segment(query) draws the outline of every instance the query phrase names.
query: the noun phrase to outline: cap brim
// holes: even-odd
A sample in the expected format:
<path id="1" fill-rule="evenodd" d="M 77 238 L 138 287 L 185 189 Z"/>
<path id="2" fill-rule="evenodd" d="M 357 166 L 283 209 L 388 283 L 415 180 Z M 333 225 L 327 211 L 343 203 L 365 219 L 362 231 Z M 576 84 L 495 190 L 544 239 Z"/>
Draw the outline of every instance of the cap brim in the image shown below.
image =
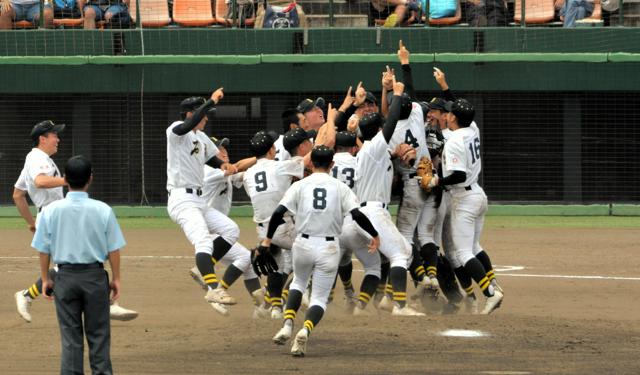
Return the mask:
<path id="1" fill-rule="evenodd" d="M 230 140 L 227 138 L 222 138 L 218 143 L 217 147 L 228 147 L 230 143 Z"/>
<path id="2" fill-rule="evenodd" d="M 54 132 L 58 133 L 63 132 L 66 126 L 65 124 L 56 124 L 51 131 Z"/>

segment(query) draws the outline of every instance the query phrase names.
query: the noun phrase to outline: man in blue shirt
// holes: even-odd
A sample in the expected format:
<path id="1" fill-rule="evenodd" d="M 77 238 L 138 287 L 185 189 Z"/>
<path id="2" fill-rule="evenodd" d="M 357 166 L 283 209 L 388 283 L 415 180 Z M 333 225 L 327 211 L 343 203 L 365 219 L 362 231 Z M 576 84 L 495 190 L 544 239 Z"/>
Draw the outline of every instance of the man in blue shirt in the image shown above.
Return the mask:
<path id="1" fill-rule="evenodd" d="M 109 290 L 113 291 L 111 299 L 116 300 L 120 292 L 120 249 L 126 244 L 112 209 L 103 202 L 89 198 L 87 191 L 92 180 L 91 162 L 83 156 L 75 156 L 68 160 L 65 169 L 65 178 L 70 190 L 65 199 L 55 201 L 44 208 L 31 245 L 39 251 L 43 291 L 53 287 L 56 303 L 56 311 L 60 327 L 62 345 L 61 364 L 61 374 L 83 374 L 83 330 L 86 334 L 92 373 L 112 374 L 110 349 Z M 51 260 L 58 265 L 59 271 L 54 280 L 49 279 L 49 267 Z M 110 263 L 113 277 L 110 284 L 103 263 L 108 258 Z M 50 300 L 54 297 L 44 296 Z"/>

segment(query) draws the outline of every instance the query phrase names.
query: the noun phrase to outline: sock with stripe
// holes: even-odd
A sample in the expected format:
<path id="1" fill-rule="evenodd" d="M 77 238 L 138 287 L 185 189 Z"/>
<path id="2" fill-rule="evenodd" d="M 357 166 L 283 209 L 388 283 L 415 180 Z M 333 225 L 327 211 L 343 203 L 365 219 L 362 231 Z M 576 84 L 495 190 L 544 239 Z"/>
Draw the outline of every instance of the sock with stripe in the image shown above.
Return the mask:
<path id="1" fill-rule="evenodd" d="M 473 287 L 472 283 L 473 281 L 471 277 L 467 272 L 464 267 L 459 267 L 453 270 L 459 282 L 462 289 L 469 294 L 468 292 L 469 288 L 473 294 Z"/>
<path id="2" fill-rule="evenodd" d="M 414 244 L 413 249 L 413 257 L 410 265 L 409 266 L 409 271 L 413 280 L 415 285 L 422 280 L 426 274 L 425 269 L 423 265 L 423 260 L 418 250 Z"/>
<path id="3" fill-rule="evenodd" d="M 294 289 L 289 291 L 289 296 L 287 300 L 286 307 L 284 311 L 284 326 L 289 324 L 293 327 L 293 321 L 295 320 L 297 312 L 300 308 L 302 297 L 302 292 Z"/>
<path id="4" fill-rule="evenodd" d="M 343 266 L 339 266 L 338 270 L 338 274 L 345 290 L 348 289 L 353 289 L 352 280 L 351 280 L 353 269 L 353 265 L 350 261 L 347 265 Z"/>
<path id="5" fill-rule="evenodd" d="M 270 300 L 272 307 L 278 307 L 282 308 L 282 300 L 281 296 L 283 287 L 285 282 L 284 275 L 280 273 L 276 272 L 268 275 L 267 279 L 269 295 L 271 296 L 271 300 Z"/>
<path id="6" fill-rule="evenodd" d="M 210 289 L 215 289 L 218 285 L 218 280 L 214 270 L 214 264 L 212 261 L 213 258 L 209 254 L 205 253 L 196 253 L 195 259 L 196 265 L 204 280 L 207 285 Z"/>
<path id="7" fill-rule="evenodd" d="M 464 266 L 464 267 L 467 272 L 479 286 L 485 296 L 490 297 L 494 295 L 493 291 L 494 289 L 491 285 L 484 268 L 478 259 L 474 257 L 469 260 Z"/>
<path id="8" fill-rule="evenodd" d="M 379 280 L 376 276 L 372 275 L 366 275 L 363 280 L 358 298 L 358 304 L 361 309 L 364 309 L 371 299 L 371 297 L 374 293 L 379 284 Z"/>
<path id="9" fill-rule="evenodd" d="M 213 249 L 212 258 L 215 259 L 215 260 L 214 264 L 224 257 L 232 246 L 234 244 L 231 244 L 221 237 L 217 237 L 213 242 Z"/>
<path id="10" fill-rule="evenodd" d="M 425 267 L 426 269 L 427 275 L 431 278 L 437 277 L 438 246 L 433 243 L 427 243 L 421 247 L 420 251 L 421 255 L 424 260 Z"/>
<path id="11" fill-rule="evenodd" d="M 487 276 L 490 282 L 494 280 L 495 278 L 495 274 L 490 258 L 487 253 L 483 250 L 474 256 L 480 261 L 484 268 L 487 272 Z"/>
<path id="12" fill-rule="evenodd" d="M 244 272 L 232 264 L 227 267 L 227 268 L 220 283 L 226 289 L 228 289 L 243 273 Z"/>
<path id="13" fill-rule="evenodd" d="M 406 296 L 407 270 L 403 267 L 391 267 L 389 277 L 392 287 L 393 300 L 396 304 L 402 308 L 406 305 Z"/>
<path id="14" fill-rule="evenodd" d="M 42 294 L 42 279 L 38 277 L 37 281 L 28 288 L 26 288 L 22 295 L 27 298 L 32 300 L 36 298 Z M 53 268 L 48 270 L 48 275 L 49 279 L 54 281 L 57 273 Z M 50 296 L 54 292 L 51 288 L 46 294 Z"/>
<path id="15" fill-rule="evenodd" d="M 317 325 L 321 319 L 324 313 L 324 309 L 317 305 L 312 305 L 306 312 L 305 316 L 304 329 L 305 327 L 310 335 L 312 331 Z"/>
<path id="16" fill-rule="evenodd" d="M 244 283 L 245 287 L 249 293 L 250 294 L 261 288 L 260 279 L 257 277 L 252 279 L 246 280 L 245 278 Z"/>

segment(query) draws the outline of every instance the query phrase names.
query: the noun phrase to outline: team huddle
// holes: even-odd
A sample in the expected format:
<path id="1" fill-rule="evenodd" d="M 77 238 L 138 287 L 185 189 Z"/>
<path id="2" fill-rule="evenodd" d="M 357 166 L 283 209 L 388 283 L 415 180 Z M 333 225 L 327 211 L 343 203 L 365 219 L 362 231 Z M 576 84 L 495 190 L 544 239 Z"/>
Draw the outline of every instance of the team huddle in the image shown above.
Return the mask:
<path id="1" fill-rule="evenodd" d="M 206 291 L 205 299 L 219 314 L 227 315 L 236 301 L 227 290 L 241 275 L 254 304 L 254 318 L 284 319 L 282 327 L 271 340 L 280 346 L 293 338 L 291 354 L 304 357 L 310 333 L 316 328 L 332 299 L 338 276 L 343 284 L 347 307 L 355 315 L 367 314 L 368 303 L 397 316 L 423 316 L 421 310 L 441 300 L 443 314 L 457 312 L 463 305 L 469 314 L 479 311 L 473 280 L 486 298 L 481 313 L 489 314 L 501 305 L 504 293 L 498 284 L 489 256 L 479 244 L 488 200 L 478 181 L 481 168 L 480 132 L 474 121 L 475 110 L 467 100 L 454 98 L 441 71 L 435 68 L 434 76 L 443 90 L 443 97 L 424 102 L 416 98 L 407 49 L 400 43 L 398 54 L 402 67 L 402 83 L 388 67 L 383 73 L 380 106 L 375 96 L 359 84 L 353 95 L 351 87 L 338 110 L 322 99 L 307 99 L 282 115 L 284 135 L 271 131 L 259 131 L 249 140 L 252 157 L 231 163 L 227 150 L 230 140 L 207 137 L 203 131 L 208 116 L 225 94 L 218 88 L 209 99 L 194 97 L 181 102 L 181 119 L 167 129 L 167 182 L 169 215 L 182 229 L 195 249 L 195 266 L 189 273 Z M 240 228 L 228 216 L 234 187 L 245 189 L 251 201 L 258 239 L 257 248 L 249 250 L 238 242 Z M 351 281 L 354 257 L 361 263 L 365 274 L 358 293 Z M 402 190 L 396 224 L 388 211 L 393 189 Z M 302 327 L 294 334 L 294 322 L 301 305 L 307 306 Z M 408 270 L 416 289 L 414 296 L 407 298 Z M 228 265 L 220 280 L 214 267 L 219 263 Z M 259 277 L 267 277 L 264 289 Z"/>
<path id="2" fill-rule="evenodd" d="M 228 315 L 237 300 L 227 291 L 241 276 L 254 305 L 253 318 L 283 319 L 282 327 L 271 340 L 280 346 L 292 340 L 291 354 L 304 357 L 310 335 L 333 300 L 338 277 L 342 283 L 347 310 L 355 316 L 371 314 L 374 308 L 397 316 L 424 316 L 426 312 L 456 313 L 463 308 L 469 314 L 489 314 L 502 305 L 503 295 L 487 252 L 479 245 L 488 199 L 478 181 L 481 169 L 481 140 L 472 104 L 453 95 L 442 72 L 435 67 L 434 76 L 443 93 L 427 102 L 416 98 L 408 52 L 401 41 L 398 55 L 402 69 L 401 80 L 389 66 L 382 74 L 380 101 L 360 83 L 353 92 L 351 86 L 338 109 L 320 98 L 305 100 L 282 114 L 283 134 L 272 131 L 258 131 L 250 140 L 251 157 L 231 163 L 227 150 L 230 140 L 205 136 L 204 126 L 224 95 L 223 88 L 215 90 L 208 99 L 191 96 L 180 103 L 181 118 L 166 128 L 168 215 L 180 227 L 195 249 L 195 265 L 189 272 L 205 291 L 204 297 L 217 313 Z M 63 126 L 46 120 L 34 126 L 31 136 L 35 145 L 14 188 L 14 202 L 31 230 L 35 231 L 40 214 L 34 219 L 28 209 L 27 193 L 39 211 L 51 203 L 63 199 L 62 187 L 66 184 L 53 160 Z M 240 229 L 229 216 L 234 188 L 244 188 L 251 201 L 258 242 L 251 250 L 239 243 Z M 29 309 L 32 300 L 47 292 L 40 280 L 15 294 L 18 312 L 28 322 L 32 321 Z M 112 304 L 111 319 L 130 320 L 139 314 Z M 358 291 L 352 281 L 354 258 L 362 265 L 364 275 Z M 396 223 L 388 210 L 394 190 L 400 197 Z M 303 324 L 295 334 L 294 325 L 299 309 L 306 306 Z M 473 281 L 485 297 L 481 311 Z M 407 296 L 408 273 L 416 291 Z M 215 271 L 219 263 L 227 266 L 221 278 Z"/>

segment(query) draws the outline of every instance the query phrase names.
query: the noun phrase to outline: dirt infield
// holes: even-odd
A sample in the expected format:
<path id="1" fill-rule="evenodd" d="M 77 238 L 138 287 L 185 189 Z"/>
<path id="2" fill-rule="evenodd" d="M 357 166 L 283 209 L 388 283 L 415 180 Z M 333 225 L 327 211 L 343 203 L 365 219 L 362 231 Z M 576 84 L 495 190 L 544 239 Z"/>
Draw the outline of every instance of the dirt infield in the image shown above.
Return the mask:
<path id="1" fill-rule="evenodd" d="M 393 318 L 385 313 L 357 318 L 344 314 L 341 287 L 336 290 L 337 298 L 310 339 L 307 357 L 298 359 L 288 356 L 289 346 L 279 347 L 270 342 L 281 321 L 251 321 L 251 305 L 241 279 L 230 290 L 240 301 L 228 319 L 218 315 L 203 299 L 203 291 L 187 276 L 194 259 L 189 245 L 177 227 L 172 229 L 125 230 L 128 245 L 123 255 L 123 306 L 140 311 L 138 320 L 112 323 L 112 357 L 115 372 L 122 374 L 340 374 L 419 374 L 423 373 L 526 374 L 556 373 L 565 374 L 640 374 L 640 284 L 639 229 L 487 229 L 482 242 L 500 271 L 498 275 L 506 295 L 502 308 L 490 316 L 454 315 L 431 315 L 424 318 Z M 0 260 L 0 374 L 52 374 L 58 372 L 60 347 L 58 330 L 53 304 L 40 298 L 32 304 L 33 323 L 27 324 L 16 314 L 13 293 L 17 290 L 29 286 L 37 275 L 37 259 L 22 258 L 37 254 L 27 246 L 32 236 L 25 230 L 0 230 L 3 245 Z M 476 338 L 443 337 L 439 333 L 449 329 L 479 330 L 489 336 Z M 253 243 L 253 231 L 244 230 L 243 243 Z M 362 274 L 356 272 L 354 278 L 358 286 Z"/>

